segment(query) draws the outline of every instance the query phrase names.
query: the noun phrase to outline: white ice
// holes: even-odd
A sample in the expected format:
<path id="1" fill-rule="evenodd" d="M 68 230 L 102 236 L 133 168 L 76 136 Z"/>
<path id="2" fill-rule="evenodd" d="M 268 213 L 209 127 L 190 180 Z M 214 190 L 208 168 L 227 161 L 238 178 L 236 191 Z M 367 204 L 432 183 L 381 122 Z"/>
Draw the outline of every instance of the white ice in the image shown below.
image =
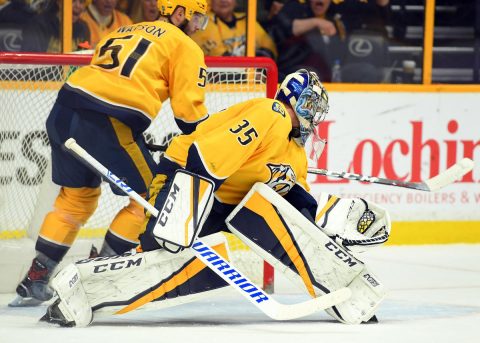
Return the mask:
<path id="1" fill-rule="evenodd" d="M 380 279 L 384 281 L 389 290 L 388 296 L 377 312 L 379 323 L 366 325 L 346 325 L 335 323 L 326 313 L 320 313 L 298 320 L 283 322 L 276 322 L 268 318 L 242 297 L 233 292 L 218 299 L 188 304 L 169 309 L 141 311 L 121 316 L 97 320 L 89 327 L 65 329 L 38 322 L 39 318 L 45 313 L 46 305 L 35 308 L 10 309 L 6 305 L 14 295 L 0 295 L 0 342 L 52 343 L 56 342 L 71 343 L 78 342 L 111 343 L 124 342 L 158 342 L 165 343 L 190 342 L 305 343 L 309 342 L 328 343 L 339 343 L 343 342 L 362 343 L 383 342 L 420 343 L 476 343 L 480 342 L 480 245 L 442 245 L 438 246 L 405 246 L 380 248 L 367 254 L 364 259 Z M 276 284 L 278 292 L 276 299 L 284 303 L 305 300 L 284 279 Z"/>

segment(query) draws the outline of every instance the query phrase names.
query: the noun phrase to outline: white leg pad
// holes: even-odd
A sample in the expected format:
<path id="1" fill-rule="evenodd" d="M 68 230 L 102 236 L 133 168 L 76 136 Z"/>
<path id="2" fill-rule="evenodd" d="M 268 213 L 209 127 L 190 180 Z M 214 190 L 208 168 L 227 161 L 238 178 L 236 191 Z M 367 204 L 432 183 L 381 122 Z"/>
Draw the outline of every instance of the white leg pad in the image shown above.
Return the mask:
<path id="1" fill-rule="evenodd" d="M 89 301 L 82 284 L 80 273 L 77 267 L 73 264 L 69 264 L 56 275 L 51 284 L 61 301 L 58 306 L 60 310 L 67 320 L 75 323 L 76 327 L 85 327 L 93 320 L 93 313 Z"/>
<path id="2" fill-rule="evenodd" d="M 383 299 L 385 295 L 385 291 L 384 287 L 372 273 L 365 267 L 361 273 L 357 275 L 347 287 L 352 291 L 352 296 L 344 302 L 339 304 L 335 307 L 341 315 L 340 318 L 332 307 L 326 310 L 331 316 L 344 323 L 351 324 L 358 324 L 364 321 L 368 321 L 374 314 L 380 303 Z"/>
<path id="3" fill-rule="evenodd" d="M 272 265 L 277 270 L 296 283 L 304 290 L 314 298 L 347 286 L 353 293 L 350 299 L 331 308 L 327 312 L 343 323 L 356 324 L 369 320 L 373 315 L 375 310 L 385 295 L 384 287 L 362 262 L 330 238 L 300 213 L 284 199 L 266 185 L 257 183 L 229 216 L 226 221 L 228 228 L 255 252 Z"/>
<path id="4" fill-rule="evenodd" d="M 63 269 L 52 281 L 52 285 L 57 292 L 61 300 L 59 307 L 67 320 L 75 321 L 76 326 L 86 326 L 92 321 L 92 313 L 115 314 L 123 314 L 141 308 L 151 307 L 160 308 L 175 306 L 218 294 L 226 289 L 227 284 L 210 270 L 187 249 L 175 255 L 164 250 L 157 250 L 148 252 L 82 260 Z M 225 258 L 229 259 L 228 247 L 224 235 L 218 233 L 204 238 L 203 241 L 214 249 Z"/>

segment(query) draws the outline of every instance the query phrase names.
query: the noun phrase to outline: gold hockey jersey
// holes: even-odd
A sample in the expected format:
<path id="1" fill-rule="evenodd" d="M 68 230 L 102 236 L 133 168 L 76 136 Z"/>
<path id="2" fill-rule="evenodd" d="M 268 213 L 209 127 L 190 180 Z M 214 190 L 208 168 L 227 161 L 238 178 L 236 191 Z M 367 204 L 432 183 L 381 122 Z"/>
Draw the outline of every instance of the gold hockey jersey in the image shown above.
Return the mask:
<path id="1" fill-rule="evenodd" d="M 163 102 L 169 97 L 177 124 L 185 132 L 184 127 L 207 118 L 207 110 L 204 104 L 206 79 L 207 75 L 203 52 L 194 41 L 178 28 L 171 24 L 160 21 L 142 23 L 121 27 L 103 38 L 97 46 L 90 65 L 81 68 L 72 74 L 67 82 L 68 90 L 78 93 L 89 100 L 89 104 L 76 105 L 90 108 L 117 118 L 134 129 L 144 130 L 157 115 Z M 91 108 L 95 103 L 100 108 Z"/>
<path id="2" fill-rule="evenodd" d="M 292 127 L 290 117 L 283 104 L 274 99 L 254 99 L 232 106 L 225 110 L 210 116 L 207 120 L 198 125 L 196 131 L 189 135 L 184 135 L 174 138 L 166 153 L 165 157 L 179 164 L 183 167 L 206 170 L 211 178 L 217 183 L 222 182 L 216 193 L 216 197 L 221 203 L 237 205 L 251 188 L 255 182 L 263 182 L 283 196 L 296 184 L 309 191 L 308 185 L 306 181 L 307 173 L 307 159 L 305 150 L 288 137 Z M 192 158 L 190 149 L 193 144 L 198 154 L 198 158 Z"/>

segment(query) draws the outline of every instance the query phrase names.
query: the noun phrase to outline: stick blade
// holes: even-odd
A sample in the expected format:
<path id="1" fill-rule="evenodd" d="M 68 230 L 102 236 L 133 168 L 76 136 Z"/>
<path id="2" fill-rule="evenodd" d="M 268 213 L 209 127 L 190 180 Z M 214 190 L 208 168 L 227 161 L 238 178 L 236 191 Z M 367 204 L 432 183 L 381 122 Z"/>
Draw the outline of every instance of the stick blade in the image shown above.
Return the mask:
<path id="1" fill-rule="evenodd" d="M 273 311 L 266 311 L 267 315 L 276 320 L 288 320 L 295 319 L 307 316 L 319 311 L 329 308 L 347 300 L 351 297 L 352 293 L 350 289 L 345 287 L 319 297 L 298 304 L 288 305 L 278 304 L 279 306 Z"/>
<path id="2" fill-rule="evenodd" d="M 464 175 L 472 170 L 474 166 L 474 162 L 468 158 L 464 158 L 459 162 L 449 168 L 445 171 L 430 179 L 424 182 L 430 191 L 435 191 L 440 189 L 462 178 Z"/>

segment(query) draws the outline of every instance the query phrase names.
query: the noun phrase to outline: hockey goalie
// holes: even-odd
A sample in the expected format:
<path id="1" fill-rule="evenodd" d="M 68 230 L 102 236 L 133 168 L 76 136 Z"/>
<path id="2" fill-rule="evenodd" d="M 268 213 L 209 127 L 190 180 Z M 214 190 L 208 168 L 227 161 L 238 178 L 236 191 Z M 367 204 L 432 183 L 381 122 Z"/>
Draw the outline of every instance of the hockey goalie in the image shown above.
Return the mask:
<path id="1" fill-rule="evenodd" d="M 148 211 L 140 241 L 140 247 L 124 255 L 81 260 L 62 269 L 50 283 L 58 297 L 42 319 L 65 326 L 87 326 L 98 312 L 119 315 L 144 307 L 168 307 L 213 296 L 225 290 L 228 283 L 199 259 L 192 250 L 198 237 L 217 255 L 229 260 L 228 247 L 220 231 L 231 231 L 255 252 L 298 285 L 299 289 L 316 299 L 347 287 L 349 296 L 329 306 L 326 312 L 342 323 L 357 324 L 368 321 L 372 318 L 385 293 L 382 283 L 360 259 L 358 253 L 387 242 L 390 231 L 390 220 L 387 212 L 381 207 L 362 199 L 343 199 L 323 193 L 318 202 L 310 195 L 307 181 L 307 159 L 304 147 L 308 138 L 316 134 L 316 127 L 324 118 L 328 110 L 328 95 L 315 73 L 302 69 L 287 76 L 274 99 L 254 99 L 243 102 L 211 116 L 199 125 L 194 133 L 175 137 L 158 165 L 155 177 L 149 189 L 149 204 L 154 205 L 155 215 Z M 236 276 L 233 272 L 228 278 L 235 280 Z"/>

